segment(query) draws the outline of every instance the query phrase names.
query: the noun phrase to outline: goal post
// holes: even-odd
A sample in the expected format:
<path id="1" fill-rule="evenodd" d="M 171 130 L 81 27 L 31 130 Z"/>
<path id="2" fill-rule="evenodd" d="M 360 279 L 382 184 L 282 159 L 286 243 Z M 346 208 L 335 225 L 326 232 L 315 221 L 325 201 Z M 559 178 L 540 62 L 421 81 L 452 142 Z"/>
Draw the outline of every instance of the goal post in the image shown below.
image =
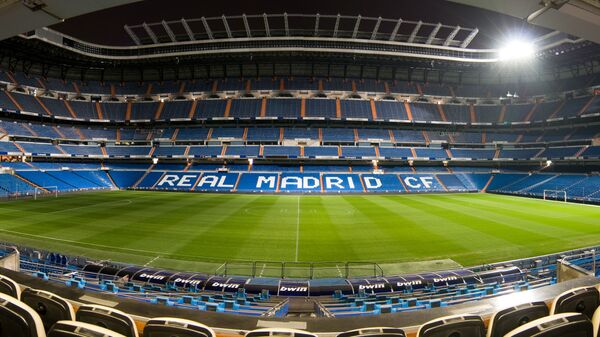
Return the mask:
<path id="1" fill-rule="evenodd" d="M 58 193 L 59 191 L 58 186 L 42 186 L 40 187 L 35 187 L 34 192 L 34 200 L 37 200 L 38 196 L 39 195 L 43 195 L 47 194 L 54 195 L 54 197 L 58 198 Z"/>
<path id="2" fill-rule="evenodd" d="M 567 194 L 565 190 L 544 190 L 543 193 L 543 199 L 546 200 L 551 200 L 562 201 L 567 202 Z"/>

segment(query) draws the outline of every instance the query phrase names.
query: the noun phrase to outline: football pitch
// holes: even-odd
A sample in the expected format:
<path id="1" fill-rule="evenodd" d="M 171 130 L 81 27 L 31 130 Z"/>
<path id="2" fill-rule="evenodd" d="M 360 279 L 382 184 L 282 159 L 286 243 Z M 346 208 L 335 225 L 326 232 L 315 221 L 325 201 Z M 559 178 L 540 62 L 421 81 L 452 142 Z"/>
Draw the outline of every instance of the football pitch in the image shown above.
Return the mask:
<path id="1" fill-rule="evenodd" d="M 127 191 L 113 191 L 73 194 L 35 200 L 4 201 L 0 203 L 0 240 L 63 253 L 163 268 L 213 272 L 221 272 L 224 266 L 245 265 L 245 261 L 261 261 L 257 275 L 277 275 L 277 262 L 303 263 L 312 262 L 376 262 L 382 266 L 386 274 L 476 265 L 538 255 L 600 244 L 600 207 L 490 194 L 323 195 L 260 195 Z"/>

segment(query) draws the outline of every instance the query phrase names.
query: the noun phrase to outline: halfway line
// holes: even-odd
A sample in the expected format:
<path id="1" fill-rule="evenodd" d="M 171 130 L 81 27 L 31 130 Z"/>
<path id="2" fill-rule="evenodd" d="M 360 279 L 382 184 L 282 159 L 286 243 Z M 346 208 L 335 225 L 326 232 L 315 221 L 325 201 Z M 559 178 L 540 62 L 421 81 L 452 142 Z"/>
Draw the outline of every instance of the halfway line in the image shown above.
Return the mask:
<path id="1" fill-rule="evenodd" d="M 298 262 L 299 248 L 299 239 L 300 219 L 300 196 L 298 196 L 297 199 L 297 215 L 296 234 L 296 238 L 295 257 L 295 262 Z"/>

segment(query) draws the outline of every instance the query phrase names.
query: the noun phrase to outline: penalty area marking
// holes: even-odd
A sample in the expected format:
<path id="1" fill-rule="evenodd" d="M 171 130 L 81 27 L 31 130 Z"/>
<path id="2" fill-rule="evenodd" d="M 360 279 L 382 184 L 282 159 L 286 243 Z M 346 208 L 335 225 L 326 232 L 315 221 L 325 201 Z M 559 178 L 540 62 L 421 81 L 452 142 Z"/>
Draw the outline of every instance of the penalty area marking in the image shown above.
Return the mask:
<path id="1" fill-rule="evenodd" d="M 259 274 L 259 277 L 262 277 L 266 267 L 266 263 L 263 263 L 262 269 L 261 270 Z"/>
<path id="2" fill-rule="evenodd" d="M 182 260 L 176 257 L 184 257 L 198 259 L 207 258 L 205 259 L 210 259 L 211 257 L 200 256 L 181 254 L 172 254 L 165 252 L 152 251 L 146 250 L 112 246 L 78 241 L 58 238 L 15 231 L 4 229 L 0 229 L 0 232 L 26 237 L 30 237 L 39 239 L 57 241 L 84 247 L 89 246 L 107 249 L 113 249 L 117 251 L 123 251 L 130 252 L 148 254 L 152 254 L 149 256 L 154 256 L 154 254 L 159 253 L 170 258 L 171 259 Z M 226 265 L 225 261 L 222 266 Z M 238 260 L 241 261 L 246 261 L 244 260 Z"/>
<path id="3" fill-rule="evenodd" d="M 144 263 L 144 267 L 146 267 L 160 258 L 160 256 L 156 256 L 145 264 Z"/>

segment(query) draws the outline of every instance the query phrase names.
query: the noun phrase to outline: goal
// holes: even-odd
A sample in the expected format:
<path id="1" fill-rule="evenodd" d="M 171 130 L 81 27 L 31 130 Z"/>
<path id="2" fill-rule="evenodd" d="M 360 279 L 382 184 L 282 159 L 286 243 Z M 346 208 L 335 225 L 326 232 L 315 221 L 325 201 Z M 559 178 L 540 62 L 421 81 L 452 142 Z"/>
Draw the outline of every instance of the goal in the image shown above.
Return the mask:
<path id="1" fill-rule="evenodd" d="M 566 191 L 562 190 L 544 190 L 543 193 L 543 199 L 546 200 L 554 200 L 567 202 L 567 195 Z"/>
<path id="2" fill-rule="evenodd" d="M 58 191 L 59 191 L 57 186 L 43 186 L 39 188 L 37 186 L 34 191 L 34 200 L 37 200 L 38 196 L 47 195 L 53 195 L 54 197 L 58 197 Z"/>

